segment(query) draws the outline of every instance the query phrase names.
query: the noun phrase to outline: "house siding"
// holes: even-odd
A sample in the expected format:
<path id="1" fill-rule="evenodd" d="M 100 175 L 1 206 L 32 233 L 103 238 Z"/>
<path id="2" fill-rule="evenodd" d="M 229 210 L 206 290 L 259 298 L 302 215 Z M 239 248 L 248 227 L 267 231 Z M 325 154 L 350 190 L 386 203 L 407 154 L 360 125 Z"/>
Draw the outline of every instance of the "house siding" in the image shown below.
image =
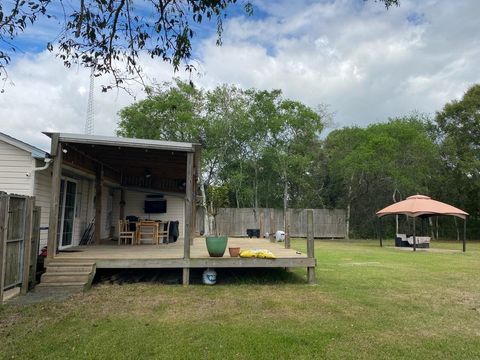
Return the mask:
<path id="1" fill-rule="evenodd" d="M 30 153 L 0 140 L 0 191 L 4 191 L 8 193 L 33 196 L 32 175 L 33 160 Z"/>
<path id="2" fill-rule="evenodd" d="M 46 170 L 39 171 L 35 173 L 35 183 L 34 188 L 35 202 L 36 206 L 40 206 L 41 210 L 40 225 L 41 228 L 40 233 L 40 248 L 47 245 L 49 220 L 51 199 L 51 169 L 47 168 Z M 37 160 L 37 167 L 43 166 L 43 162 Z"/>
<path id="3" fill-rule="evenodd" d="M 125 193 L 125 217 L 130 215 L 139 217 L 145 219 L 171 221 L 179 221 L 179 237 L 183 238 L 184 234 L 184 217 L 185 201 L 183 197 L 172 196 L 170 195 L 165 195 L 165 199 L 167 200 L 167 213 L 163 214 L 145 214 L 144 209 L 144 202 L 147 194 L 143 192 L 130 191 L 126 190 Z M 114 217 L 115 221 L 119 219 L 119 213 L 120 191 L 116 191 L 117 197 L 114 196 Z"/>

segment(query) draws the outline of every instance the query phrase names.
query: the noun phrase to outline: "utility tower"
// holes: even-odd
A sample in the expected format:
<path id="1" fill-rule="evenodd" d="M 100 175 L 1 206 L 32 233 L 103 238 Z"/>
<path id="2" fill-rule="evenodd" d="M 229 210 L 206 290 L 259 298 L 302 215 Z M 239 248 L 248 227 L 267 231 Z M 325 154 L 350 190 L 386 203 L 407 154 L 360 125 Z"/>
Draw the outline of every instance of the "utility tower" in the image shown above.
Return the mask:
<path id="1" fill-rule="evenodd" d="M 85 128 L 85 134 L 88 135 L 93 135 L 94 131 L 94 115 L 95 117 L 94 106 L 94 68 L 92 65 L 90 76 L 90 80 L 89 93 L 87 109 Z"/>

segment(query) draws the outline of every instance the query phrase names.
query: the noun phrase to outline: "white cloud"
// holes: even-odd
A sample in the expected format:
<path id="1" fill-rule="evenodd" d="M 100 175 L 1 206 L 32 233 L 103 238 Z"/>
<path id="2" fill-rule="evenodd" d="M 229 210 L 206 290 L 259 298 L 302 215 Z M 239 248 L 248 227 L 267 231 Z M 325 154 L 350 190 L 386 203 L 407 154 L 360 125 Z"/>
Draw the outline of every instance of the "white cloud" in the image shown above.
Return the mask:
<path id="1" fill-rule="evenodd" d="M 287 97 L 302 101 L 313 107 L 327 103 L 335 113 L 335 122 L 341 126 L 353 124 L 362 125 L 409 113 L 414 110 L 430 113 L 440 109 L 446 102 L 459 97 L 473 84 L 480 81 L 480 48 L 477 43 L 480 26 L 476 0 L 443 1 L 402 0 L 400 7 L 386 11 L 381 3 L 348 0 L 303 2 L 286 1 L 257 1 L 259 15 L 253 18 L 241 17 L 228 20 L 224 25 L 225 29 L 222 48 L 215 46 L 215 39 L 208 39 L 196 44 L 200 58 L 199 73 L 192 78 L 200 86 L 212 88 L 222 83 L 233 83 L 239 86 L 266 89 L 281 88 Z M 16 86 L 6 86 L 6 93 L 0 95 L 0 130 L 36 145 L 48 147 L 48 140 L 40 131 L 83 132 L 86 113 L 89 83 L 89 71 L 84 69 L 65 69 L 59 61 L 47 52 L 20 59 L 9 68 L 10 78 Z M 104 95 L 97 86 L 95 97 L 95 133 L 113 135 L 116 127 L 118 110 L 132 102 L 133 98 L 121 91 L 111 91 Z M 147 75 L 158 82 L 169 81 L 174 74 L 169 65 L 144 57 L 141 62 Z M 137 91 L 138 99 L 144 95 Z"/>
<path id="2" fill-rule="evenodd" d="M 385 11 L 382 5 L 371 1 L 356 7 L 353 0 L 306 4 L 287 1 L 270 8 L 268 2 L 261 8 L 268 14 L 263 20 L 237 19 L 229 23 L 224 41 L 225 46 L 219 49 L 206 42 L 202 55 L 205 60 L 204 67 L 211 84 L 219 82 L 233 82 L 245 87 L 281 88 L 287 96 L 303 101 L 312 106 L 321 103 L 329 104 L 331 109 L 336 112 L 336 122 L 345 125 L 356 123 L 361 125 L 408 113 L 413 110 L 431 113 L 441 108 L 445 102 L 462 95 L 467 87 L 480 80 L 480 74 L 477 70 L 480 64 L 480 50 L 477 45 L 480 28 L 476 15 L 478 4 L 474 1 L 443 2 L 437 1 L 402 1 L 400 7 Z"/>
<path id="3" fill-rule="evenodd" d="M 0 131 L 44 149 L 49 150 L 49 139 L 40 132 L 45 131 L 83 133 L 85 127 L 90 81 L 90 70 L 79 67 L 67 69 L 63 64 L 50 53 L 46 51 L 36 55 L 19 59 L 13 66 L 8 69 L 9 75 L 8 82 L 5 87 L 5 93 L 0 95 Z M 145 96 L 138 84 L 133 84 L 131 88 L 133 96 L 122 90 L 113 89 L 105 93 L 101 91 L 101 85 L 110 84 L 108 77 L 95 78 L 94 96 L 95 134 L 113 136 L 117 127 L 118 117 L 117 113 L 124 107 Z M 147 73 L 151 79 L 159 79 L 163 82 L 172 78 L 173 71 L 168 64 L 157 64 L 153 65 L 151 60 L 145 58 L 143 62 Z"/>

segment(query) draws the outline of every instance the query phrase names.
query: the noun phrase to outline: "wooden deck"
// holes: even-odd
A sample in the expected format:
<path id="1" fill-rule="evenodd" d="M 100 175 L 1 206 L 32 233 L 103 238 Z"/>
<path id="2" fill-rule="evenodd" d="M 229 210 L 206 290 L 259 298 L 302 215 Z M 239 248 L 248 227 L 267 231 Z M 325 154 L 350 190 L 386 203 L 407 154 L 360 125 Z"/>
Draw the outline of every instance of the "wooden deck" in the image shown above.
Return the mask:
<path id="1" fill-rule="evenodd" d="M 184 259 L 184 244 L 181 239 L 175 243 L 156 245 L 116 245 L 115 241 L 107 245 L 77 246 L 66 252 L 61 252 L 55 256 L 55 261 L 95 261 L 97 268 L 187 268 L 226 267 L 230 268 L 257 267 L 315 267 L 315 259 L 307 257 L 307 254 L 300 253 L 292 249 L 285 249 L 283 244 L 272 243 L 265 239 L 229 238 L 228 246 L 233 247 L 237 246 L 243 249 L 255 249 L 260 248 L 270 250 L 278 259 L 231 258 L 227 249 L 223 258 L 215 258 L 209 257 L 206 247 L 204 238 L 195 238 L 190 250 L 190 259 Z"/>

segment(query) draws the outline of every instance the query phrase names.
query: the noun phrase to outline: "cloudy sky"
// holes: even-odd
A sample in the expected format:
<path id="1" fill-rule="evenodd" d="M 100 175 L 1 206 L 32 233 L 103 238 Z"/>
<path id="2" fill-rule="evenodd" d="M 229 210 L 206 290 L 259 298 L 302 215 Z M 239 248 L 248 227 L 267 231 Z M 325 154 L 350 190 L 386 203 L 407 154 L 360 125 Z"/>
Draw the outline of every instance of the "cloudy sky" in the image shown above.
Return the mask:
<path id="1" fill-rule="evenodd" d="M 248 17 L 235 10 L 224 24 L 223 47 L 215 46 L 215 35 L 206 36 L 204 31 L 194 45 L 198 72 L 192 75 L 192 79 L 199 87 L 212 88 L 223 83 L 235 84 L 244 88 L 281 89 L 286 97 L 301 101 L 311 106 L 326 105 L 334 115 L 334 126 L 365 125 L 386 120 L 390 117 L 405 115 L 415 111 L 434 115 L 448 101 L 461 97 L 468 87 L 480 81 L 480 9 L 478 0 L 401 0 L 401 6 L 385 10 L 383 5 L 372 0 L 365 3 L 361 0 L 289 1 L 253 0 L 254 16 Z M 54 131 L 84 133 L 89 83 L 89 71 L 78 67 L 64 68 L 60 60 L 44 50 L 46 41 L 52 40 L 59 31 L 53 27 L 35 26 L 30 28 L 18 45 L 24 48 L 15 55 L 8 69 L 9 78 L 0 97 L 0 131 L 47 150 L 49 141 L 40 131 Z M 117 111 L 136 100 L 122 91 L 100 92 L 99 84 L 107 80 L 98 79 L 95 94 L 95 134 L 113 135 L 118 121 Z M 187 76 L 173 72 L 169 65 L 143 58 L 141 63 L 148 77 L 158 82 L 169 81 L 174 76 Z M 133 88 L 137 100 L 144 96 L 140 90 Z"/>

